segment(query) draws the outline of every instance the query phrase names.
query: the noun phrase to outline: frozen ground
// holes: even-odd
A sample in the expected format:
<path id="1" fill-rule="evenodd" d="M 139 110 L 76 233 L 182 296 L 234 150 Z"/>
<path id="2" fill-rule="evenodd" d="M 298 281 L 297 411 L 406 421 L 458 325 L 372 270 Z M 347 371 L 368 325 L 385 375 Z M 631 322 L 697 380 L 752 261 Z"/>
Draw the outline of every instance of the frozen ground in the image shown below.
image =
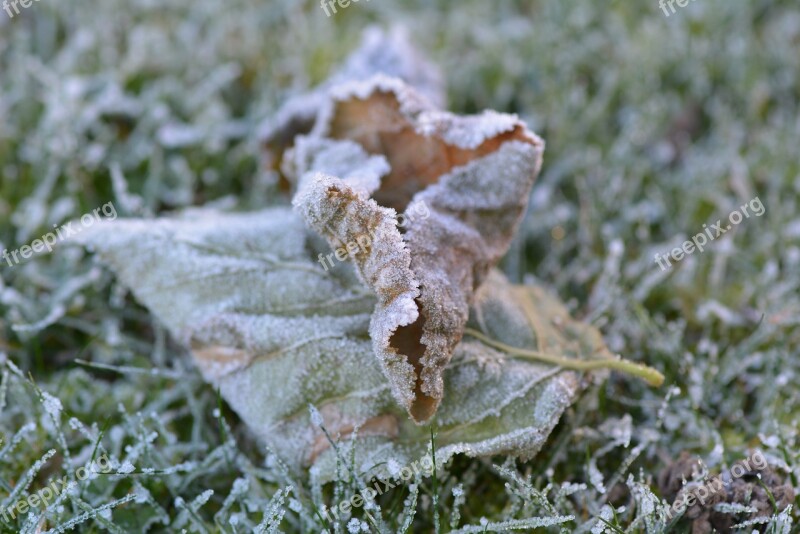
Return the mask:
<path id="1" fill-rule="evenodd" d="M 800 486 L 800 357 L 800 189 L 798 89 L 800 85 L 800 8 L 790 0 L 696 0 L 667 17 L 655 1 L 360 1 L 328 18 L 316 2 L 229 0 L 71 0 L 39 0 L 10 19 L 0 10 L 0 248 L 16 249 L 60 225 L 113 200 L 120 216 L 150 216 L 206 203 L 248 211 L 276 203 L 276 178 L 260 166 L 257 128 L 287 97 L 320 82 L 356 44 L 366 24 L 406 23 L 415 41 L 445 72 L 450 110 L 464 114 L 488 108 L 517 113 L 547 142 L 545 160 L 522 231 L 502 267 L 514 282 L 533 275 L 567 302 L 574 315 L 600 328 L 612 350 L 662 370 L 668 383 L 658 390 L 618 375 L 588 392 L 563 418 L 542 454 L 531 462 L 455 460 L 436 481 L 385 494 L 380 513 L 390 532 L 409 519 L 415 532 L 433 531 L 437 515 L 443 531 L 472 524 L 475 532 L 558 522 L 563 532 L 664 532 L 660 501 L 670 493 L 658 476 L 688 451 L 717 473 L 761 450 L 778 476 L 796 489 Z M 0 519 L 3 532 L 34 532 L 76 524 L 81 532 L 249 532 L 258 526 L 289 532 L 319 529 L 312 504 L 338 502 L 348 482 L 319 489 L 291 479 L 253 439 L 164 331 L 90 256 L 74 246 L 0 269 L 0 512 L 58 478 L 73 477 L 77 467 L 106 452 L 115 473 L 82 483 L 46 512 Z M 664 271 L 655 260 L 757 197 L 764 208 Z M 744 526 L 739 531 L 796 532 L 797 504 L 767 524 Z M 703 532 L 701 521 L 682 520 L 670 532 Z M 335 526 L 342 532 L 362 527 L 357 521 Z"/>

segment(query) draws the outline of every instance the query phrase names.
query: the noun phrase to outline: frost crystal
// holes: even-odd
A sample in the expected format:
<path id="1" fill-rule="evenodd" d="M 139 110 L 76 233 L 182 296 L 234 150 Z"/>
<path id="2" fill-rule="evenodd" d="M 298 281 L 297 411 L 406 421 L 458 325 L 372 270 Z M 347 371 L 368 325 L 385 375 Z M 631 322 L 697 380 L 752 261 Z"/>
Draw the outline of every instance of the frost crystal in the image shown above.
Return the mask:
<path id="1" fill-rule="evenodd" d="M 309 409 L 311 421 L 314 425 L 321 427 L 324 423 L 324 419 L 320 413 L 313 405 L 309 405 Z"/>
<path id="2" fill-rule="evenodd" d="M 54 397 L 46 392 L 42 392 L 43 405 L 45 410 L 55 421 L 59 421 L 63 407 L 61 402 L 58 398 Z"/>
<path id="3" fill-rule="evenodd" d="M 135 468 L 133 464 L 128 461 L 125 461 L 117 470 L 117 472 L 123 474 L 127 474 L 131 473 L 135 471 Z"/>

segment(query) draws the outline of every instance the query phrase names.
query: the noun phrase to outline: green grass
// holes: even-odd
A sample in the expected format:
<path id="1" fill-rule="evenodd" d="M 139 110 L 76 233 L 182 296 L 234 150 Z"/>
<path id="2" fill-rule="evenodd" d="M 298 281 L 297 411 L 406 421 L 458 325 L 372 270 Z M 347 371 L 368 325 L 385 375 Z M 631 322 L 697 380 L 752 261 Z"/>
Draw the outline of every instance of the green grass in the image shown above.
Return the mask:
<path id="1" fill-rule="evenodd" d="M 375 524 L 393 532 L 407 519 L 413 532 L 451 531 L 451 525 L 534 530 L 534 524 L 548 532 L 657 532 L 658 474 L 687 450 L 718 473 L 759 447 L 781 476 L 800 486 L 800 358 L 800 161 L 799 157 L 800 7 L 788 0 L 696 0 L 667 19 L 654 1 L 361 1 L 327 19 L 316 2 L 235 0 L 41 1 L 11 20 L 0 14 L 0 248 L 17 249 L 66 221 L 113 200 L 121 216 L 150 216 L 214 201 L 245 211 L 284 201 L 272 174 L 262 168 L 256 131 L 288 96 L 318 83 L 357 44 L 360 30 L 369 23 L 407 22 L 417 46 L 443 68 L 452 111 L 468 113 L 488 108 L 519 113 L 547 142 L 544 165 L 518 238 L 502 267 L 515 282 L 534 276 L 552 288 L 578 317 L 601 328 L 612 352 L 662 371 L 667 384 L 657 390 L 620 374 L 589 390 L 564 417 L 541 454 L 531 461 L 456 459 L 430 478 L 380 496 Z M 0 504 L 29 495 L 103 453 L 114 459 L 115 471 L 129 461 L 136 471 L 88 480 L 43 518 L 0 523 L 4 533 L 52 528 L 86 514 L 80 532 L 250 532 L 261 524 L 288 532 L 320 530 L 316 509 L 351 494 L 351 476 L 323 489 L 295 479 L 252 437 L 158 324 L 87 253 L 64 247 L 51 254 L 0 270 L 0 418 Z M 653 260 L 757 195 L 767 210 L 664 272 Z M 184 125 L 196 140 L 173 146 L 163 140 Z M 131 494 L 133 499 L 109 511 L 97 510 Z M 774 521 L 771 532 L 799 532 Z M 682 520 L 670 532 L 689 532 L 689 521 Z M 45 393 L 62 402 L 55 412 Z M 34 470 L 51 448 L 56 452 Z"/>

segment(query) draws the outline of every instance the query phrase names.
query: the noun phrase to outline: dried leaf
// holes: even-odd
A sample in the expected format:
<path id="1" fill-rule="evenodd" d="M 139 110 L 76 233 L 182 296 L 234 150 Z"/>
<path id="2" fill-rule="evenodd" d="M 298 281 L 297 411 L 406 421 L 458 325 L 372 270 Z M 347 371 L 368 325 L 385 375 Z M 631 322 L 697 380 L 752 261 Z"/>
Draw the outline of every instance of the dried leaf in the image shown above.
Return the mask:
<path id="1" fill-rule="evenodd" d="M 289 109 L 272 130 L 277 143 L 273 161 L 294 184 L 294 212 L 280 207 L 251 214 L 224 214 L 211 210 L 190 210 L 177 217 L 152 220 L 118 220 L 95 225 L 75 238 L 109 262 L 120 279 L 191 351 L 201 371 L 256 434 L 295 469 L 308 468 L 322 482 L 334 478 L 342 453 L 354 455 L 359 470 L 379 475 L 386 465 L 411 461 L 426 452 L 430 435 L 419 423 L 437 415 L 439 463 L 458 453 L 474 456 L 504 453 L 530 459 L 537 451 L 584 384 L 580 372 L 606 366 L 635 372 L 654 382 L 664 379 L 657 372 L 610 357 L 597 330 L 572 320 L 560 302 L 537 287 L 513 287 L 493 267 L 510 244 L 541 163 L 543 143 L 514 116 L 490 112 L 467 118 L 437 110 L 425 95 L 399 79 L 380 75 L 364 80 L 358 76 L 389 65 L 435 94 L 437 86 L 425 65 L 405 61 L 404 53 L 364 50 L 367 59 L 352 59 L 343 83 L 331 81 L 303 101 L 315 126 L 307 136 L 285 127 L 299 118 Z M 328 266 L 349 256 L 354 261 Z"/>
<path id="2" fill-rule="evenodd" d="M 335 453 L 307 410 L 308 403 L 317 407 L 325 426 L 344 452 L 355 446 L 358 470 L 379 473 L 389 458 L 408 463 L 425 453 L 429 440 L 428 429 L 414 424 L 390 396 L 390 386 L 374 354 L 368 331 L 369 318 L 376 301 L 353 275 L 349 262 L 327 272 L 316 263 L 320 242 L 305 229 L 301 218 L 287 209 L 274 209 L 243 215 L 194 210 L 177 219 L 121 220 L 99 224 L 75 238 L 98 253 L 114 270 L 119 278 L 168 328 L 175 337 L 190 345 L 199 367 L 253 431 L 295 469 L 314 465 L 313 475 L 327 481 L 335 474 Z M 437 462 L 460 452 L 472 456 L 505 453 L 529 458 L 539 450 L 560 416 L 582 388 L 581 374 L 517 357 L 469 337 L 459 343 L 443 378 L 448 393 L 438 412 Z M 468 327 L 520 347 L 584 359 L 600 357 L 606 352 L 596 329 L 571 320 L 563 306 L 538 288 L 515 289 L 495 270 L 475 295 Z"/>
<path id="3" fill-rule="evenodd" d="M 443 373 L 464 331 L 471 299 L 488 272 L 506 252 L 527 204 L 531 187 L 540 167 L 544 143 L 514 116 L 492 112 L 463 117 L 437 110 L 412 87 L 397 79 L 379 75 L 367 81 L 345 83 L 330 89 L 331 96 L 310 136 L 299 136 L 296 147 L 288 153 L 284 168 L 298 190 L 293 202 L 311 228 L 327 238 L 332 248 L 346 247 L 362 280 L 374 290 L 379 299 L 370 328 L 374 349 L 391 384 L 394 396 L 417 423 L 430 420 L 445 395 Z"/>

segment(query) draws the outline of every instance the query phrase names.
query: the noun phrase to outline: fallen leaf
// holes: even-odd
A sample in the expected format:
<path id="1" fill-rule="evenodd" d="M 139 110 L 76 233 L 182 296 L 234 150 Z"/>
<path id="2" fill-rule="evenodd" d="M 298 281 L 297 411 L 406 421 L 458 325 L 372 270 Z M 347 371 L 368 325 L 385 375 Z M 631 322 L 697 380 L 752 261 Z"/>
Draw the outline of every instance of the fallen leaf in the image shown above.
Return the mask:
<path id="1" fill-rule="evenodd" d="M 308 404 L 317 406 L 329 435 L 341 441 L 340 452 L 354 446 L 359 471 L 379 473 L 389 458 L 405 463 L 425 454 L 429 441 L 428 429 L 412 422 L 390 395 L 390 385 L 374 355 L 369 333 L 369 319 L 377 299 L 352 274 L 350 262 L 326 273 L 316 260 L 322 243 L 306 229 L 301 218 L 290 210 L 278 208 L 249 214 L 224 214 L 207 210 L 192 210 L 175 219 L 119 220 L 99 224 L 76 238 L 109 264 L 123 284 L 167 326 L 172 335 L 190 347 L 200 369 L 247 425 L 294 470 L 314 466 L 313 474 L 325 482 L 335 475 L 335 452 L 309 414 Z M 467 335 L 457 346 L 442 379 L 448 392 L 437 414 L 437 462 L 459 453 L 476 456 L 504 453 L 530 459 L 541 447 L 559 418 L 585 385 L 584 374 L 514 356 Z M 498 271 L 492 271 L 476 294 L 470 312 L 469 329 L 532 350 L 544 350 L 574 359 L 604 358 L 607 352 L 596 329 L 572 320 L 562 305 L 537 286 L 519 289 L 509 284 Z"/>
<path id="2" fill-rule="evenodd" d="M 227 214 L 211 209 L 192 209 L 169 219 L 104 221 L 74 238 L 108 262 L 120 280 L 191 352 L 205 379 L 214 384 L 248 426 L 293 469 L 311 468 L 311 475 L 323 482 L 334 478 L 340 454 L 352 455 L 360 472 L 380 474 L 390 460 L 404 464 L 427 452 L 430 430 L 419 423 L 435 419 L 438 430 L 436 458 L 441 463 L 459 452 L 472 456 L 507 454 L 529 459 L 541 448 L 563 412 L 598 369 L 609 367 L 638 375 L 656 384 L 664 379 L 659 373 L 610 354 L 596 329 L 571 319 L 563 305 L 538 286 L 514 287 L 493 267 L 508 249 L 540 167 L 544 143 L 515 116 L 488 111 L 474 116 L 459 116 L 437 109 L 440 88 L 434 68 L 415 60 L 402 38 L 374 34 L 339 75 L 284 109 L 266 130 L 271 162 L 292 184 L 294 209 L 276 208 L 248 214 Z M 388 71 L 408 80 L 377 74 Z"/>

